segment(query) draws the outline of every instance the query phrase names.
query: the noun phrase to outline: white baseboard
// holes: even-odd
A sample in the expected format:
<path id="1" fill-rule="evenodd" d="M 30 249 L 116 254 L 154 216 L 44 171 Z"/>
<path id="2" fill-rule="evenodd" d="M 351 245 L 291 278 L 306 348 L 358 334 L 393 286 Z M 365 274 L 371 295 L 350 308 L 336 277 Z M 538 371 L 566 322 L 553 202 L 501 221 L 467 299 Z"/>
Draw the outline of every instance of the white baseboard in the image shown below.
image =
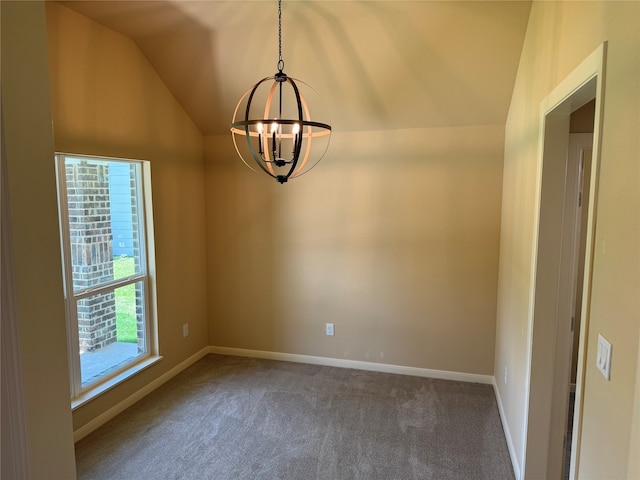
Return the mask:
<path id="1" fill-rule="evenodd" d="M 516 480 L 521 479 L 521 469 L 516 454 L 513 442 L 508 425 L 505 412 L 495 378 L 494 376 L 492 383 L 500 416 L 502 425 L 506 440 Z"/>
<path id="2" fill-rule="evenodd" d="M 122 401 L 115 405 L 74 432 L 74 442 L 77 442 L 95 430 L 138 401 L 199 360 L 209 353 L 209 347 L 205 347 L 168 371 L 156 379 Z"/>
<path id="3" fill-rule="evenodd" d="M 488 375 L 474 374 L 412 367 L 353 360 L 285 353 L 234 348 L 211 346 L 209 352 L 215 354 L 249 357 L 310 364 L 381 372 L 449 380 L 486 384 L 493 384 L 494 376 Z"/>

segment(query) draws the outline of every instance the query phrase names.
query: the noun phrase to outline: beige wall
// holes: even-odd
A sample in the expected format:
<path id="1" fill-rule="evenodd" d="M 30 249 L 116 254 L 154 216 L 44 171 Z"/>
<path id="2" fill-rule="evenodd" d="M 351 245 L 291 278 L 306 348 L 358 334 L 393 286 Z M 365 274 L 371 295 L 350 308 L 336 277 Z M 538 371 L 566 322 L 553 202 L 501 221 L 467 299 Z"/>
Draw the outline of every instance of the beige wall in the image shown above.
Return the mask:
<path id="1" fill-rule="evenodd" d="M 604 40 L 609 40 L 602 154 L 588 348 L 580 474 L 586 478 L 631 478 L 639 469 L 635 456 L 639 431 L 630 422 L 638 417 L 638 344 L 640 337 L 640 248 L 638 111 L 639 4 L 635 2 L 538 2 L 533 6 L 506 129 L 493 126 L 335 133 L 328 155 L 311 174 L 282 187 L 247 170 L 235 156 L 229 136 L 204 138 L 204 166 L 202 137 L 131 40 L 56 4 L 47 3 L 47 13 L 54 137 L 41 119 L 49 115 L 43 42 L 45 27 L 41 3 L 2 3 L 2 85 L 16 255 L 18 311 L 24 332 L 25 388 L 33 453 L 40 469 L 58 468 L 62 478 L 69 478 L 73 453 L 69 442 L 51 440 L 70 435 L 63 311 L 52 152 L 60 151 L 151 160 L 157 259 L 161 362 L 74 412 L 73 427 L 79 428 L 206 345 L 271 350 L 489 375 L 494 371 L 518 459 L 522 459 L 528 321 L 540 102 L 572 69 Z M 594 341 L 600 331 L 613 343 L 612 380 L 607 383 L 594 368 Z M 326 321 L 336 323 L 336 337 L 323 336 Z M 190 322 L 190 337 L 182 339 L 180 325 Z M 504 367 L 509 367 L 509 384 L 500 381 Z M 38 289 L 40 302 L 30 301 L 33 288 Z M 499 224 L 502 185 L 502 231 Z M 499 288 L 497 263 L 500 242 Z"/>
<path id="2" fill-rule="evenodd" d="M 74 428 L 78 429 L 98 415 L 141 388 L 207 345 L 205 245 L 204 212 L 204 168 L 202 152 L 202 135 L 131 40 L 88 19 L 59 4 L 46 3 L 55 149 L 62 152 L 142 159 L 151 161 L 157 277 L 159 345 L 164 360 L 81 407 L 73 412 Z M 182 338 L 182 323 L 189 323 L 189 337 Z"/>
<path id="3" fill-rule="evenodd" d="M 4 159 L 7 163 L 9 197 L 13 231 L 16 306 L 22 358 L 26 434 L 29 448 L 28 463 L 32 479 L 75 479 L 75 464 L 71 420 L 64 312 L 53 156 L 54 152 L 49 95 L 44 4 L 37 2 L 3 2 L 1 6 L 1 78 L 3 121 Z M 3 440 L 8 422 L 2 418 Z"/>
<path id="4" fill-rule="evenodd" d="M 449 371 L 492 375 L 493 367 L 503 134 L 503 126 L 468 127 L 350 132 L 334 132 L 326 158 L 308 175 L 282 185 L 249 171 L 236 155 L 228 135 L 205 137 L 208 245 L 212 252 L 209 258 L 210 345 L 333 357 Z M 335 322 L 336 337 L 325 337 L 324 322 Z"/>
<path id="5" fill-rule="evenodd" d="M 533 4 L 506 128 L 499 288 L 495 372 L 502 372 L 505 366 L 509 369 L 509 382 L 506 386 L 497 374 L 498 386 L 518 459 L 522 463 L 522 447 L 528 343 L 528 313 L 533 299 L 529 298 L 533 249 L 536 188 L 536 167 L 539 139 L 540 103 L 575 67 L 604 41 L 609 40 L 608 49 L 599 190 L 597 198 L 597 217 L 587 350 L 582 451 L 579 468 L 581 478 L 627 478 L 627 467 L 638 453 L 630 448 L 631 422 L 633 405 L 640 401 L 635 387 L 640 323 L 640 261 L 639 130 L 640 2 L 538 2 Z M 613 344 L 612 377 L 608 383 L 595 368 L 595 347 L 598 332 L 604 334 Z"/>

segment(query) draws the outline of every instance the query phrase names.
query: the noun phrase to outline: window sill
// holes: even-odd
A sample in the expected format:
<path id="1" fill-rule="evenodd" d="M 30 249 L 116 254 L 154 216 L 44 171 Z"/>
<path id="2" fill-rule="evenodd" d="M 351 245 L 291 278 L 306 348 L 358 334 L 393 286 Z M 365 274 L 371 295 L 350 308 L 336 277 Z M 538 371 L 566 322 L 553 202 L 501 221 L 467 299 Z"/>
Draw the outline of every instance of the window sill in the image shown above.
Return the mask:
<path id="1" fill-rule="evenodd" d="M 103 382 L 85 391 L 77 397 L 71 400 L 71 409 L 74 410 L 107 391 L 129 378 L 162 360 L 163 356 L 152 355 L 135 364 L 123 371 L 117 374 Z"/>

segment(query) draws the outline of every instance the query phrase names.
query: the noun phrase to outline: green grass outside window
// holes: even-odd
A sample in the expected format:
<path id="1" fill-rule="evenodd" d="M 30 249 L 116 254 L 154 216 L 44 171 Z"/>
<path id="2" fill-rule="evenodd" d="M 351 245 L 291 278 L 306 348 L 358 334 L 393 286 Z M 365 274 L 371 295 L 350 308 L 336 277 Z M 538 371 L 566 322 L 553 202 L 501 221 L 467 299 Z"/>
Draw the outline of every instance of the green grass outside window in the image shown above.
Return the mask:
<path id="1" fill-rule="evenodd" d="M 135 283 L 115 290 L 116 312 L 117 342 L 137 343 L 138 340 L 137 335 L 136 306 Z M 123 278 L 135 274 L 134 257 L 116 257 L 113 259 L 114 275 L 115 278 Z"/>

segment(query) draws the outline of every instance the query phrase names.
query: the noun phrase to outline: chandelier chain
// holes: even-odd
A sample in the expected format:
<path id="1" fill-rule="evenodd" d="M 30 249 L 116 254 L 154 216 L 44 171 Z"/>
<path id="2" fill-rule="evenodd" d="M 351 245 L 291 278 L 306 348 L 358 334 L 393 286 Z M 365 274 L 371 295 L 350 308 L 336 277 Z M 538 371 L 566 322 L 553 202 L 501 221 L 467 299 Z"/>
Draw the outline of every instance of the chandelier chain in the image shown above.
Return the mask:
<path id="1" fill-rule="evenodd" d="M 282 56 L 282 25 L 281 4 L 282 0 L 278 0 L 278 46 L 279 58 L 277 66 L 279 72 L 282 72 L 284 68 L 284 62 Z"/>

